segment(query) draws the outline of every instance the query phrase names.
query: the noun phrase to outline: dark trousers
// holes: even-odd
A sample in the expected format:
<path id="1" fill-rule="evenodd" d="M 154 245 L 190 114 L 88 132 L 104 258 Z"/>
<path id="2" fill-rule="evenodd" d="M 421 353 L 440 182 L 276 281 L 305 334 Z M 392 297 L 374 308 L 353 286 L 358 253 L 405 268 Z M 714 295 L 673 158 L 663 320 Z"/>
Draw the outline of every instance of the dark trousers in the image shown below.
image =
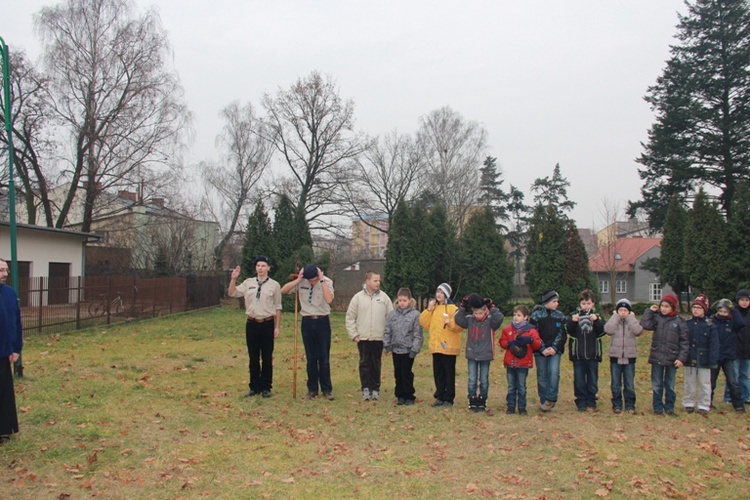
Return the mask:
<path id="1" fill-rule="evenodd" d="M 274 326 L 275 322 L 273 320 L 260 323 L 249 321 L 246 322 L 246 337 L 249 359 L 249 369 L 250 379 L 249 386 L 251 390 L 258 392 L 272 389 L 273 368 L 272 363 L 274 344 Z"/>
<path id="2" fill-rule="evenodd" d="M 302 317 L 302 336 L 307 362 L 307 373 L 308 379 L 307 384 L 308 392 L 317 394 L 319 389 L 324 393 L 332 393 L 332 387 L 330 365 L 331 329 L 329 317 L 325 316 L 314 319 L 307 317 Z"/>
<path id="3" fill-rule="evenodd" d="M 455 390 L 456 362 L 457 356 L 434 353 L 433 356 L 433 372 L 436 389 L 434 396 L 438 400 L 452 403 L 455 398 Z"/>
<path id="4" fill-rule="evenodd" d="M 411 358 L 409 354 L 402 354 L 392 353 L 395 381 L 395 389 L 394 393 L 397 398 L 401 398 L 411 400 L 415 399 L 414 377 L 413 370 L 414 358 Z"/>
<path id="5" fill-rule="evenodd" d="M 15 399 L 12 370 L 10 360 L 5 356 L 0 362 L 0 435 L 10 435 L 18 432 L 19 430 Z"/>
<path id="6" fill-rule="evenodd" d="M 379 391 L 381 382 L 382 355 L 383 349 L 383 341 L 364 341 L 362 340 L 357 343 L 359 354 L 359 372 L 361 384 L 361 390 L 366 388 L 372 391 Z"/>
<path id="7" fill-rule="evenodd" d="M 598 368 L 599 362 L 595 360 L 573 360 L 574 370 L 574 388 L 575 402 L 578 409 L 596 408 L 597 404 L 598 380 Z"/>
<path id="8" fill-rule="evenodd" d="M 618 364 L 616 358 L 612 358 L 616 360 L 610 363 L 611 371 L 611 379 L 612 405 L 613 409 L 622 409 L 624 400 L 626 410 L 635 410 L 636 398 L 636 394 L 634 385 L 635 375 L 635 362 L 632 361 L 627 364 Z"/>
<path id="9" fill-rule="evenodd" d="M 736 366 L 738 362 L 737 360 L 723 360 L 718 362 L 718 367 L 714 369 L 711 369 L 711 399 L 713 403 L 713 396 L 720 371 L 724 372 L 726 379 L 726 385 L 729 389 L 732 406 L 736 409 L 745 407 L 742 399 L 741 388 L 738 382 Z"/>
<path id="10" fill-rule="evenodd" d="M 524 368 L 506 367 L 506 375 L 508 386 L 508 390 L 506 398 L 507 406 L 508 409 L 515 409 L 517 405 L 519 411 L 526 410 L 527 399 L 526 398 L 527 392 L 526 381 L 529 370 L 528 368 Z"/>

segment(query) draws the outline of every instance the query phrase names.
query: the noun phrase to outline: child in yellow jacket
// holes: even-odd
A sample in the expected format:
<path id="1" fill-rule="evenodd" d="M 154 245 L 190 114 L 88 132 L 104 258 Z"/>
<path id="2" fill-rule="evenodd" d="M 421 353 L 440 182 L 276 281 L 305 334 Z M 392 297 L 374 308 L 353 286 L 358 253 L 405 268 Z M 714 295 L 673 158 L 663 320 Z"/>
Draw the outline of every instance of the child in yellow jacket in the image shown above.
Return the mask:
<path id="1" fill-rule="evenodd" d="M 433 372 L 436 389 L 434 394 L 435 400 L 432 407 L 452 407 L 455 397 L 455 386 L 456 360 L 460 352 L 460 333 L 462 328 L 455 323 L 454 318 L 457 307 L 450 299 L 452 288 L 446 283 L 442 283 L 437 287 L 435 299 L 431 299 L 426 310 L 420 314 L 420 323 L 424 329 L 428 329 L 429 341 L 429 348 L 433 358 Z"/>

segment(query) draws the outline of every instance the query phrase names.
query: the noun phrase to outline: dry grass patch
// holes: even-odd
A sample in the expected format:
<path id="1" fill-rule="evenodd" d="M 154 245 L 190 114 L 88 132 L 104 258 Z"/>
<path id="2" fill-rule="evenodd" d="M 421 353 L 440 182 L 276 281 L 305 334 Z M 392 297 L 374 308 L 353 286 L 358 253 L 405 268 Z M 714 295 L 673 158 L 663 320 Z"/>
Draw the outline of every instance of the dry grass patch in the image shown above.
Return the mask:
<path id="1" fill-rule="evenodd" d="M 651 415 L 649 366 L 642 355 L 637 370 L 638 415 L 613 415 L 609 403 L 609 364 L 600 365 L 600 412 L 580 414 L 573 403 L 571 362 L 563 361 L 560 402 L 551 414 L 504 415 L 505 373 L 498 359 L 491 366 L 490 411 L 474 415 L 465 408 L 466 361 L 460 357 L 456 406 L 451 409 L 431 409 L 432 375 L 430 355 L 424 350 L 415 363 L 418 404 L 411 407 L 395 406 L 391 359 L 385 357 L 381 402 L 362 402 L 359 391 L 356 347 L 346 337 L 342 314 L 335 315 L 332 360 L 335 401 L 303 400 L 306 379 L 301 344 L 296 401 L 292 396 L 292 314 L 285 314 L 282 336 L 276 344 L 273 398 L 247 398 L 247 363 L 242 312 L 232 307 L 127 325 L 28 340 L 24 353 L 27 377 L 16 383 L 22 432 L 3 448 L 0 475 L 4 490 L 11 498 L 73 498 L 100 496 L 105 498 L 288 497 L 314 498 L 364 496 L 439 497 L 620 497 L 637 493 L 646 497 L 699 498 L 750 497 L 750 420 L 722 402 L 708 419 L 679 412 L 675 419 Z M 529 375 L 529 411 L 538 406 L 534 371 Z M 643 338 L 640 353 L 645 356 L 649 338 Z M 682 393 L 681 373 L 677 385 L 678 399 Z"/>

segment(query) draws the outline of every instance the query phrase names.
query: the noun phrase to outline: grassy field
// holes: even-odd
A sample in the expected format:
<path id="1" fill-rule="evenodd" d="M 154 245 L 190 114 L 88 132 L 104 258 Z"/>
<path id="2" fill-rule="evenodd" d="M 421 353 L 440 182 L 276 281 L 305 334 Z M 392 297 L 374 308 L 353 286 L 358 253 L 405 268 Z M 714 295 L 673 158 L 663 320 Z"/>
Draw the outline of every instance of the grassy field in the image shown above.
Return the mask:
<path id="1" fill-rule="evenodd" d="M 27 340 L 24 352 L 26 377 L 16 383 L 21 433 L 0 449 L 2 498 L 215 498 L 435 497 L 582 498 L 600 497 L 743 498 L 750 498 L 750 417 L 734 413 L 723 401 L 707 419 L 681 412 L 682 370 L 677 377 L 678 417 L 654 417 L 650 411 L 650 378 L 645 356 L 650 336 L 642 338 L 637 373 L 638 415 L 614 415 L 609 408 L 609 363 L 600 365 L 600 412 L 578 414 L 573 402 L 571 362 L 563 360 L 560 403 L 551 414 L 504 415 L 505 375 L 501 360 L 493 362 L 488 413 L 472 414 L 465 408 L 466 360 L 459 357 L 456 407 L 431 409 L 433 383 L 430 357 L 425 348 L 415 362 L 417 406 L 395 406 L 391 359 L 385 357 L 381 402 L 362 402 L 359 391 L 356 348 L 346 337 L 341 313 L 333 316 L 332 372 L 336 401 L 304 400 L 305 375 L 301 341 L 296 401 L 292 398 L 293 358 L 292 314 L 285 314 L 281 337 L 276 345 L 274 397 L 243 399 L 247 389 L 247 361 L 242 310 L 225 308 L 131 324 Z M 534 371 L 528 377 L 530 411 L 538 405 Z"/>

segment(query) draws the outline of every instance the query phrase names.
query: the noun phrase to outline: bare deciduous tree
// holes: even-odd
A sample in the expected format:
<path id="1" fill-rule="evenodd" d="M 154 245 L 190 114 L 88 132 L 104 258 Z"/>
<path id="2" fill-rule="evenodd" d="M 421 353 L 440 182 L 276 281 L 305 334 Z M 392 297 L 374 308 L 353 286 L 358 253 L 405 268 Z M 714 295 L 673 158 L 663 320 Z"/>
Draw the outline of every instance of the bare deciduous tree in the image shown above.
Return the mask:
<path id="1" fill-rule="evenodd" d="M 627 275 L 627 269 L 622 268 L 623 258 L 621 253 L 622 245 L 618 233 L 617 226 L 617 221 L 621 211 L 620 204 L 612 199 L 608 198 L 603 198 L 599 208 L 600 217 L 605 225 L 603 237 L 597 238 L 598 254 L 601 258 L 600 262 L 606 270 L 609 279 L 610 289 L 610 302 L 615 305 L 617 301 L 617 294 L 616 285 L 619 280 L 623 280 Z"/>
<path id="2" fill-rule="evenodd" d="M 217 147 L 223 150 L 223 159 L 221 164 L 215 166 L 204 162 L 201 166 L 202 174 L 206 189 L 206 199 L 216 220 L 220 221 L 223 236 L 214 250 L 215 264 L 221 263 L 223 252 L 227 243 L 235 234 L 240 218 L 245 212 L 251 200 L 258 195 L 255 189 L 266 167 L 270 161 L 272 152 L 272 144 L 264 138 L 262 122 L 256 116 L 251 103 L 242 106 L 236 100 L 222 110 L 221 115 L 225 122 L 223 131 L 217 138 Z"/>
<path id="3" fill-rule="evenodd" d="M 350 100 L 342 100 L 331 76 L 324 78 L 316 71 L 306 77 L 299 79 L 287 90 L 279 89 L 275 98 L 265 93 L 262 102 L 268 114 L 269 137 L 288 165 L 294 180 L 294 197 L 297 210 L 304 214 L 311 229 L 331 227 L 326 217 L 343 213 L 341 186 L 345 178 L 347 161 L 356 157 L 363 149 L 362 135 L 354 133 L 354 103 Z"/>
<path id="4" fill-rule="evenodd" d="M 49 197 L 48 179 L 54 176 L 54 169 L 50 167 L 54 145 L 51 132 L 53 118 L 48 103 L 49 79 L 34 68 L 23 52 L 11 53 L 10 62 L 11 103 L 12 129 L 14 145 L 14 163 L 23 187 L 23 193 L 27 223 L 37 224 L 37 206 L 40 206 L 47 226 L 53 226 L 52 204 Z M 8 140 L 4 127 L 0 133 L 3 155 L 7 155 Z M 0 113 L 5 114 L 5 104 L 0 96 Z M 7 170 L 3 170 L 3 179 L 7 179 Z"/>
<path id="5" fill-rule="evenodd" d="M 349 177 L 343 185 L 345 199 L 352 212 L 365 224 L 382 231 L 377 221 L 384 216 L 387 220 L 389 227 L 399 202 L 418 196 L 421 190 L 422 180 L 425 167 L 421 151 L 410 136 L 394 132 L 372 141 L 359 157 L 352 161 Z"/>
<path id="6" fill-rule="evenodd" d="M 421 118 L 418 139 L 423 152 L 429 174 L 427 189 L 441 202 L 445 204 L 450 220 L 460 234 L 470 206 L 475 205 L 480 194 L 479 185 L 480 177 L 479 170 L 485 155 L 487 136 L 486 128 L 474 121 L 467 121 L 463 116 L 446 106 L 431 112 Z"/>
<path id="7" fill-rule="evenodd" d="M 43 50 L 46 71 L 51 80 L 52 108 L 63 124 L 63 133 L 72 140 L 72 150 L 64 175 L 71 184 L 59 208 L 56 227 L 64 226 L 79 187 L 84 190 L 82 231 L 90 230 L 99 196 L 105 190 L 126 189 L 143 182 L 150 183 L 157 172 L 164 173 L 165 167 L 178 165 L 184 135 L 189 129 L 190 116 L 183 98 L 183 91 L 176 73 L 166 67 L 170 51 L 166 32 L 162 27 L 157 13 L 151 9 L 142 15 L 134 15 L 131 0 L 67 0 L 57 5 L 43 8 L 36 17 L 36 27 L 44 43 Z"/>

